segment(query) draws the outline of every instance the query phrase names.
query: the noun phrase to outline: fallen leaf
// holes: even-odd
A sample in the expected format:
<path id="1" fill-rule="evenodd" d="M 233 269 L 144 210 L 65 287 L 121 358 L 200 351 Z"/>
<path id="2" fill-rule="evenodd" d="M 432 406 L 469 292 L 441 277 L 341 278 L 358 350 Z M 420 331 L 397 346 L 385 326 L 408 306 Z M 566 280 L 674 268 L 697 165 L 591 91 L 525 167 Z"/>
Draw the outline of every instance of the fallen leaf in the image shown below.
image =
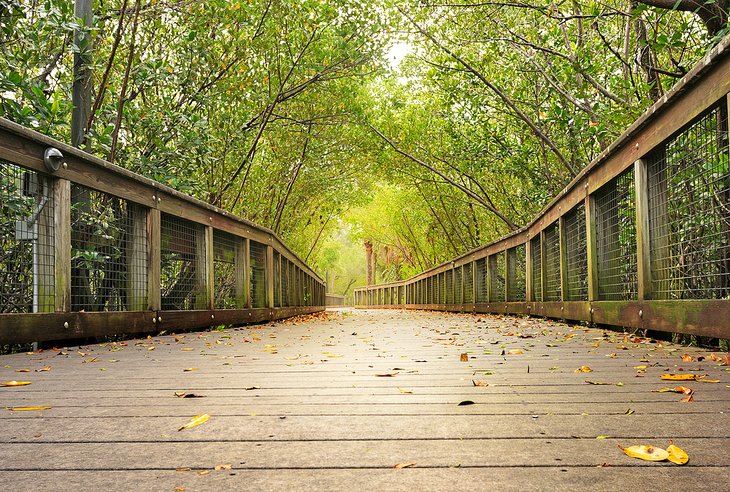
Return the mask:
<path id="1" fill-rule="evenodd" d="M 47 410 L 53 408 L 50 406 L 36 406 L 32 407 L 6 407 L 6 410 L 13 411 L 34 411 Z"/>
<path id="2" fill-rule="evenodd" d="M 607 382 L 595 381 L 589 380 L 585 380 L 586 383 L 593 385 L 610 385 L 614 383 Z"/>
<path id="3" fill-rule="evenodd" d="M 216 471 L 226 470 L 230 470 L 232 469 L 232 465 L 230 464 L 219 464 L 221 465 L 216 465 L 214 469 Z"/>
<path id="4" fill-rule="evenodd" d="M 206 396 L 204 395 L 200 395 L 192 393 L 179 392 L 175 392 L 174 395 L 175 396 L 179 398 L 202 398 Z"/>
<path id="5" fill-rule="evenodd" d="M 521 349 L 513 349 L 508 351 L 508 353 L 512 355 L 519 355 L 524 354 L 524 351 Z"/>
<path id="6" fill-rule="evenodd" d="M 175 471 L 180 472 L 185 472 L 193 470 L 189 467 L 182 467 L 180 468 L 176 468 Z"/>
<path id="7" fill-rule="evenodd" d="M 37 369 L 36 368 L 35 372 L 45 372 L 50 371 L 51 367 L 52 366 L 44 366 L 43 368 Z"/>
<path id="8" fill-rule="evenodd" d="M 575 370 L 576 373 L 585 372 L 585 373 L 590 372 L 592 372 L 592 369 L 588 366 L 586 366 L 584 365 Z"/>
<path id="9" fill-rule="evenodd" d="M 649 367 L 646 365 L 637 365 L 639 366 L 634 366 L 634 369 L 641 370 L 645 370 Z"/>
<path id="10" fill-rule="evenodd" d="M 469 361 L 469 357 L 467 353 L 461 353 L 460 357 L 460 361 L 463 362 L 467 362 Z"/>
<path id="11" fill-rule="evenodd" d="M 695 359 L 694 358 L 692 355 L 688 354 L 684 354 L 681 356 L 681 360 L 684 362 L 691 362 Z"/>
<path id="12" fill-rule="evenodd" d="M 399 388 L 399 392 L 402 394 L 412 394 L 413 392 L 412 390 L 408 389 Z"/>
<path id="13" fill-rule="evenodd" d="M 187 372 L 196 371 L 199 369 L 196 367 L 189 367 L 191 368 L 187 368 L 183 369 L 183 372 Z"/>
<path id="14" fill-rule="evenodd" d="M 697 380 L 698 376 L 695 374 L 672 374 L 669 373 L 661 375 L 661 379 L 664 380 L 684 381 L 693 380 Z"/>
<path id="15" fill-rule="evenodd" d="M 202 471 L 198 471 L 197 474 L 202 476 L 203 475 L 207 475 L 211 473 L 211 470 L 200 470 Z"/>
<path id="16" fill-rule="evenodd" d="M 391 373 L 387 373 L 375 374 L 376 377 L 393 377 L 399 373 L 397 372 L 393 372 Z"/>
<path id="17" fill-rule="evenodd" d="M 32 372 L 28 369 L 17 369 L 19 370 L 15 370 L 15 372 L 20 373 L 25 373 Z"/>
<path id="18" fill-rule="evenodd" d="M 475 402 L 470 400 L 465 400 L 458 403 L 458 406 L 462 406 L 473 405 L 475 404 Z"/>
<path id="19" fill-rule="evenodd" d="M 698 382 L 703 383 L 718 383 L 721 381 L 719 380 L 707 379 L 704 377 L 699 377 L 695 380 Z"/>
<path id="20" fill-rule="evenodd" d="M 31 383 L 32 382 L 22 381 L 7 381 L 9 382 L 0 383 L 0 386 L 5 387 L 21 386 L 30 385 Z"/>
<path id="21" fill-rule="evenodd" d="M 489 386 L 489 383 L 485 382 L 487 381 L 477 380 L 472 380 L 473 385 L 476 386 L 484 387 Z"/>
<path id="22" fill-rule="evenodd" d="M 399 463 L 395 465 L 394 466 L 395 469 L 400 469 L 414 467 L 416 464 L 416 462 L 407 462 L 405 463 Z"/>
<path id="23" fill-rule="evenodd" d="M 604 435 L 600 435 L 595 438 L 597 439 L 609 439 L 612 437 Z"/>
<path id="24" fill-rule="evenodd" d="M 679 386 L 675 388 L 663 388 L 659 390 L 653 390 L 653 392 L 658 392 L 662 393 L 666 392 L 670 392 L 686 394 L 690 394 L 694 391 L 693 390 L 687 387 L 681 386 Z"/>
<path id="25" fill-rule="evenodd" d="M 208 421 L 210 417 L 207 413 L 202 415 L 199 415 L 194 417 L 186 424 L 177 429 L 179 431 L 185 429 L 194 427 L 202 424 Z"/>
<path id="26" fill-rule="evenodd" d="M 185 348 L 181 348 L 181 351 L 192 351 L 195 349 L 191 347 L 183 347 Z"/>
<path id="27" fill-rule="evenodd" d="M 671 462 L 680 465 L 686 464 L 690 460 L 686 452 L 680 448 L 670 443 L 666 450 L 669 455 L 667 459 Z"/>
<path id="28" fill-rule="evenodd" d="M 693 394 L 689 394 L 681 399 L 680 398 L 680 402 L 685 402 L 689 403 L 690 402 L 694 402 L 694 399 Z"/>
<path id="29" fill-rule="evenodd" d="M 624 414 L 627 415 L 632 415 L 636 412 L 634 410 L 629 408 L 629 409 L 626 410 Z"/>
<path id="30" fill-rule="evenodd" d="M 251 387 L 246 387 L 243 389 L 248 390 L 256 390 L 261 388 L 258 386 L 249 386 Z"/>
<path id="31" fill-rule="evenodd" d="M 669 453 L 664 449 L 653 446 L 639 445 L 635 446 L 631 446 L 626 448 L 622 448 L 619 446 L 628 456 L 648 461 L 662 461 L 668 459 Z"/>

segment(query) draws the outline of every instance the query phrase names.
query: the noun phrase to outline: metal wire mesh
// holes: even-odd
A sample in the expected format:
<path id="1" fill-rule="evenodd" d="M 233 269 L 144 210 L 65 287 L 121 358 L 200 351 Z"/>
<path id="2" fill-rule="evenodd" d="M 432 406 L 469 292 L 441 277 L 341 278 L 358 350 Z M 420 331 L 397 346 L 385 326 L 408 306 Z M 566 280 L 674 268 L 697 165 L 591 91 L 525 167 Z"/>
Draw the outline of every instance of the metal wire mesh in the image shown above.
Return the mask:
<path id="1" fill-rule="evenodd" d="M 566 257 L 567 286 L 564 295 L 564 300 L 569 301 L 588 300 L 587 265 L 587 252 L 585 206 L 582 202 L 564 216 Z"/>
<path id="2" fill-rule="evenodd" d="M 71 305 L 73 311 L 108 311 L 141 310 L 145 307 L 139 299 L 146 299 L 147 277 L 146 214 L 120 198 L 74 184 L 71 188 L 71 257 L 72 261 L 71 280 Z"/>
<path id="3" fill-rule="evenodd" d="M 491 286 L 490 297 L 490 302 L 503 302 L 505 298 L 506 259 L 505 252 L 499 252 L 489 257 L 490 263 Z"/>
<path id="4" fill-rule="evenodd" d="M 274 251 L 274 307 L 282 307 L 282 270 L 281 266 L 282 258 L 278 252 Z"/>
<path id="5" fill-rule="evenodd" d="M 665 152 L 653 155 L 648 161 L 650 241 L 652 264 L 652 296 L 658 299 L 695 299 L 727 298 L 730 294 L 730 174 L 728 170 L 728 124 L 727 109 L 724 102 L 721 106 L 716 107 L 666 144 Z"/>
<path id="6" fill-rule="evenodd" d="M 427 297 L 426 302 L 427 304 L 431 304 L 433 303 L 434 295 L 434 278 L 429 276 L 426 280 L 427 288 Z"/>
<path id="7" fill-rule="evenodd" d="M 50 180 L 36 173 L 6 162 L 0 161 L 0 312 L 28 313 L 33 312 L 45 312 L 54 310 L 54 260 L 55 256 L 54 203 L 52 197 Z"/>
<path id="8" fill-rule="evenodd" d="M 486 282 L 486 258 L 481 258 L 475 261 L 475 284 L 476 288 L 475 297 L 475 303 L 483 303 L 487 301 Z"/>
<path id="9" fill-rule="evenodd" d="M 523 244 L 508 250 L 510 266 L 509 271 L 509 284 L 508 301 L 519 302 L 526 300 L 526 269 L 525 265 L 526 259 L 525 245 Z"/>
<path id="10" fill-rule="evenodd" d="M 213 234 L 214 266 L 214 304 L 217 309 L 231 309 L 237 307 L 236 292 L 236 253 L 237 243 L 241 241 L 237 237 L 222 231 L 214 230 Z"/>
<path id="11" fill-rule="evenodd" d="M 449 269 L 445 271 L 445 304 L 454 304 L 454 273 L 453 269 Z"/>
<path id="12" fill-rule="evenodd" d="M 205 251 L 204 234 L 203 226 L 180 218 L 162 213 L 161 218 L 161 305 L 163 310 L 187 310 L 199 307 L 204 308 Z M 196 307 L 196 297 L 200 300 Z"/>
<path id="13" fill-rule="evenodd" d="M 545 301 L 561 301 L 560 271 L 560 234 L 558 221 L 544 229 L 543 233 L 544 245 L 544 251 L 543 266 L 545 270 Z"/>
<path id="14" fill-rule="evenodd" d="M 283 257 L 281 259 L 281 306 L 286 307 L 291 306 L 290 299 L 290 283 L 289 279 L 290 261 Z M 361 298 L 363 292 L 359 292 L 357 297 Z M 363 302 L 360 298 L 359 304 Z"/>
<path id="15" fill-rule="evenodd" d="M 464 272 L 464 288 L 463 286 L 464 303 L 474 303 L 474 290 L 473 281 L 474 277 L 473 270 L 473 262 L 469 262 L 463 266 Z"/>
<path id="16" fill-rule="evenodd" d="M 637 298 L 637 273 L 634 176 L 633 169 L 629 169 L 596 192 L 595 197 L 596 215 L 596 235 L 599 300 L 629 300 Z"/>
<path id="17" fill-rule="evenodd" d="M 540 236 L 539 235 L 530 240 L 530 242 L 532 277 L 531 276 L 533 301 L 543 301 L 542 288 L 542 257 Z"/>
<path id="18" fill-rule="evenodd" d="M 454 270 L 454 288 L 453 286 L 454 294 L 454 304 L 461 304 L 463 301 L 463 267 L 456 267 Z"/>
<path id="19" fill-rule="evenodd" d="M 444 304 L 446 301 L 445 277 L 445 272 L 441 272 L 436 276 L 437 280 L 438 288 L 438 295 L 437 304 Z"/>
<path id="20" fill-rule="evenodd" d="M 266 245 L 254 241 L 250 241 L 250 283 L 252 308 L 266 308 Z"/>

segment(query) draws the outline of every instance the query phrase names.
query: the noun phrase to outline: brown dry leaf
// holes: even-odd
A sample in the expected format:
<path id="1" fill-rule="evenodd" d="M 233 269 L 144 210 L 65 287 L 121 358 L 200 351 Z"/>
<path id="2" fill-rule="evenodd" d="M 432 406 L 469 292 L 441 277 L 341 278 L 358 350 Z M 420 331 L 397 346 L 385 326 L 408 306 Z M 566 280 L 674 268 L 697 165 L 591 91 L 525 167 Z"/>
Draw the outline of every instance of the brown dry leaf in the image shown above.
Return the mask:
<path id="1" fill-rule="evenodd" d="M 206 396 L 204 395 L 200 395 L 192 393 L 179 392 L 175 392 L 174 395 L 175 396 L 179 398 L 202 398 Z"/>
<path id="2" fill-rule="evenodd" d="M 691 362 L 695 359 L 694 358 L 692 355 L 688 354 L 684 354 L 681 356 L 681 360 L 684 362 Z"/>
<path id="3" fill-rule="evenodd" d="M 394 466 L 395 469 L 400 469 L 414 467 L 416 464 L 416 462 L 406 462 L 404 463 L 399 463 L 395 465 Z"/>
<path id="4" fill-rule="evenodd" d="M 696 380 L 697 382 L 704 383 L 719 383 L 720 381 L 721 380 L 711 379 L 706 379 L 706 376 L 699 377 L 699 375 Z"/>
<path id="5" fill-rule="evenodd" d="M 35 372 L 45 372 L 50 371 L 51 367 L 52 366 L 44 366 L 43 368 L 37 369 L 36 368 Z"/>
<path id="6" fill-rule="evenodd" d="M 592 372 L 592 369 L 588 366 L 586 366 L 584 365 L 575 370 L 576 373 L 585 372 L 583 373 Z"/>
<path id="7" fill-rule="evenodd" d="M 185 429 L 194 427 L 202 424 L 208 421 L 211 417 L 207 414 L 202 414 L 204 415 L 199 415 L 194 417 L 186 424 L 177 429 L 179 431 Z"/>
<path id="8" fill-rule="evenodd" d="M 697 380 L 698 375 L 694 374 L 672 374 L 669 373 L 661 375 L 661 380 L 687 381 L 692 380 Z"/>
<path id="9" fill-rule="evenodd" d="M 472 380 L 472 382 L 474 386 L 485 387 L 489 386 L 489 383 L 485 381 L 481 380 Z"/>
<path id="10" fill-rule="evenodd" d="M 670 441 L 670 445 L 666 449 L 669 455 L 667 459 L 671 462 L 680 465 L 686 464 L 690 460 L 686 452 L 680 448 L 674 445 Z"/>
<path id="11" fill-rule="evenodd" d="M 473 401 L 469 400 L 465 400 L 458 403 L 457 406 L 464 406 L 473 405 L 476 403 Z"/>
<path id="12" fill-rule="evenodd" d="M 685 402 L 689 403 L 690 402 L 694 402 L 694 398 L 692 392 L 681 399 L 680 402 Z"/>
<path id="13" fill-rule="evenodd" d="M 671 392 L 685 394 L 685 395 L 693 393 L 693 390 L 687 387 L 681 386 L 679 386 L 675 388 L 663 388 L 659 390 L 655 390 L 652 392 L 661 392 L 659 393 L 667 392 Z"/>
<path id="14" fill-rule="evenodd" d="M 197 474 L 202 476 L 203 475 L 207 475 L 211 473 L 211 470 L 200 470 L 202 471 L 198 471 Z"/>
<path id="15" fill-rule="evenodd" d="M 231 470 L 232 468 L 232 464 L 222 464 L 214 466 L 215 471 L 227 470 Z"/>
<path id="16" fill-rule="evenodd" d="M 375 374 L 376 377 L 393 377 L 399 373 L 397 372 L 393 372 L 391 373 L 387 373 Z"/>
<path id="17" fill-rule="evenodd" d="M 15 371 L 15 372 L 20 373 L 25 373 L 32 372 L 28 369 L 18 369 L 16 370 Z"/>
<path id="18" fill-rule="evenodd" d="M 23 381 L 16 381 L 12 380 L 14 381 L 3 382 L 5 383 L 0 383 L 0 386 L 5 387 L 23 386 L 32 384 L 31 382 Z"/>
<path id="19" fill-rule="evenodd" d="M 6 407 L 6 410 L 13 411 L 36 411 L 47 410 L 53 408 L 50 406 L 36 406 L 32 407 Z"/>
<path id="20" fill-rule="evenodd" d="M 469 357 L 467 353 L 461 353 L 460 358 L 460 362 L 467 362 L 469 361 Z"/>
<path id="21" fill-rule="evenodd" d="M 638 445 L 636 446 L 632 446 L 625 448 L 620 447 L 628 456 L 648 461 L 662 461 L 668 459 L 669 453 L 664 449 L 653 446 Z"/>
<path id="22" fill-rule="evenodd" d="M 589 380 L 585 380 L 586 383 L 593 385 L 611 385 L 614 383 L 607 382 L 595 381 Z"/>
<path id="23" fill-rule="evenodd" d="M 189 467 L 183 467 L 179 468 L 176 468 L 175 471 L 180 472 L 184 472 L 191 471 L 193 470 Z"/>
<path id="24" fill-rule="evenodd" d="M 183 369 L 183 372 L 187 372 L 196 371 L 199 369 L 196 367 L 189 367 L 191 368 L 187 368 Z"/>

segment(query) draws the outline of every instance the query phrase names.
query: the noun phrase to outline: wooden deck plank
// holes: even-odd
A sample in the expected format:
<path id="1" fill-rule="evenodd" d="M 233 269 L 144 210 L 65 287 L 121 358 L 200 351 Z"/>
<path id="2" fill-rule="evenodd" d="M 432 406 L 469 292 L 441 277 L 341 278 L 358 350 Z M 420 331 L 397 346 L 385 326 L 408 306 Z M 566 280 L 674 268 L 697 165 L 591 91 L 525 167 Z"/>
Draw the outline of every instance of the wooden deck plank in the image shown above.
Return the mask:
<path id="1" fill-rule="evenodd" d="M 636 336 L 549 321 L 495 316 L 375 310 L 333 314 L 305 323 L 282 322 L 216 332 L 169 335 L 120 343 L 66 348 L 0 357 L 0 381 L 28 380 L 32 385 L 0 389 L 0 408 L 47 405 L 49 410 L 33 412 L 0 411 L 0 479 L 12 484 L 12 490 L 130 488 L 205 490 L 235 489 L 404 490 L 416 487 L 437 490 L 456 487 L 518 489 L 548 483 L 553 490 L 614 490 L 617 483 L 671 488 L 677 480 L 691 480 L 698 487 L 724 485 L 730 478 L 730 458 L 722 450 L 730 432 L 730 374 L 708 351 L 645 340 Z M 685 466 L 638 461 L 625 456 L 616 445 L 642 444 L 666 445 L 670 439 L 685 449 L 692 460 Z M 661 373 L 693 372 L 718 383 L 661 381 Z M 681 385 L 694 388 L 694 403 L 680 403 L 682 395 L 654 391 Z M 201 412 L 212 415 L 207 423 L 178 433 L 176 429 Z M 223 463 L 231 463 L 234 469 L 195 475 Z M 181 399 L 174 392 L 201 393 L 205 398 Z M 393 470 L 393 464 L 414 461 L 415 469 Z M 682 362 L 682 354 L 694 356 L 694 362 Z M 574 372 L 585 364 L 593 372 Z M 591 386 L 586 380 L 612 383 Z M 460 362 L 461 353 L 468 353 L 468 362 Z M 490 384 L 476 387 L 472 379 Z M 459 406 L 466 399 L 476 404 Z"/>

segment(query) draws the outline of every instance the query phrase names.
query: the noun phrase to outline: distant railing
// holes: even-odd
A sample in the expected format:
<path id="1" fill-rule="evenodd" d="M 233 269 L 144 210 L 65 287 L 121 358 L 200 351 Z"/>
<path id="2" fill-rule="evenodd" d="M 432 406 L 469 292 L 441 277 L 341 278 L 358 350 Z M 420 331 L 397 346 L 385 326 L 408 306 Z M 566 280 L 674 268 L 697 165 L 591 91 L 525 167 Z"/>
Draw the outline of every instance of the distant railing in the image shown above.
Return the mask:
<path id="1" fill-rule="evenodd" d="M 730 38 L 725 39 L 672 89 L 572 181 L 529 225 L 511 234 L 403 282 L 355 289 L 356 306 L 390 306 L 457 311 L 527 314 L 730 339 L 730 172 L 728 168 L 728 108 L 730 104 Z M 405 300 L 396 293 L 405 290 Z"/>
<path id="2" fill-rule="evenodd" d="M 176 330 L 261 321 L 322 310 L 326 301 L 323 281 L 271 231 L 13 123 L 0 118 L 0 344 Z"/>
<path id="3" fill-rule="evenodd" d="M 329 307 L 345 306 L 346 302 L 346 296 L 338 295 L 336 294 L 326 293 L 326 306 Z"/>

